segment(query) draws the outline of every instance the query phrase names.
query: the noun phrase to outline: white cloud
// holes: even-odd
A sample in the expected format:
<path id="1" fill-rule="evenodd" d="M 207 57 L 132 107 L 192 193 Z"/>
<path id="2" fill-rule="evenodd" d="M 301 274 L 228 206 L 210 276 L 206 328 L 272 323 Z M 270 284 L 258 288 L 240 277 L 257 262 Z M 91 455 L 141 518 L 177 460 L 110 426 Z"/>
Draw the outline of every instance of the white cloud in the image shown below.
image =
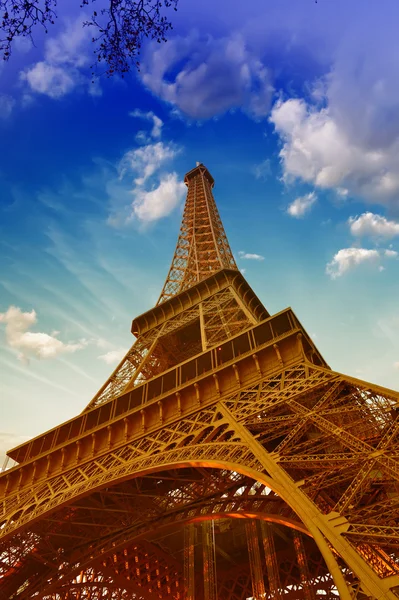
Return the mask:
<path id="1" fill-rule="evenodd" d="M 152 91 L 164 100 L 170 103 L 188 116 L 197 119 L 204 119 L 219 115 L 232 108 L 241 108 L 254 118 L 265 117 L 268 113 L 273 92 L 269 72 L 261 62 L 248 50 L 242 37 L 237 35 L 228 38 L 214 39 L 211 35 L 204 39 L 193 33 L 185 38 L 177 37 L 168 41 L 166 46 L 151 45 L 141 65 L 141 74 L 144 84 Z"/>
<path id="2" fill-rule="evenodd" d="M 99 359 L 103 361 L 107 364 L 110 365 L 119 363 L 125 355 L 127 350 L 123 349 L 115 349 L 117 350 L 112 350 L 107 352 L 106 354 L 98 356 Z"/>
<path id="3" fill-rule="evenodd" d="M 399 235 L 399 222 L 389 220 L 380 215 L 369 212 L 367 212 L 357 217 L 350 217 L 348 221 L 352 235 L 357 236 L 371 236 L 389 239 Z"/>
<path id="4" fill-rule="evenodd" d="M 347 198 L 349 194 L 349 190 L 345 188 L 341 188 L 339 187 L 335 190 L 339 197 L 346 199 Z"/>
<path id="5" fill-rule="evenodd" d="M 126 152 L 121 161 L 119 167 L 120 177 L 124 176 L 129 172 L 138 173 L 142 176 L 135 178 L 135 184 L 139 186 L 143 185 L 166 161 L 171 160 L 179 153 L 179 149 L 170 144 L 165 144 L 160 141 L 153 144 L 149 144 Z"/>
<path id="6" fill-rule="evenodd" d="M 84 27 L 83 25 L 85 18 L 81 16 L 75 20 L 66 22 L 65 30 L 56 37 L 47 39 L 45 55 L 46 61 L 54 65 L 70 65 L 73 67 L 78 68 L 87 64 L 89 59 L 88 52 L 88 47 L 91 40 L 91 32 L 89 27 Z"/>
<path id="7" fill-rule="evenodd" d="M 394 366 L 394 368 L 399 370 L 399 361 L 397 362 L 395 362 L 393 366 Z"/>
<path id="8" fill-rule="evenodd" d="M 57 99 L 62 97 L 74 89 L 76 83 L 73 76 L 65 69 L 59 66 L 55 66 L 43 61 L 37 63 L 31 68 L 21 73 L 21 79 L 25 81 L 29 84 L 31 90 L 35 92 L 47 95 L 53 99 Z"/>
<path id="9" fill-rule="evenodd" d="M 399 83 L 392 74 L 397 72 L 399 65 L 397 54 L 397 35 L 394 40 L 392 30 L 385 41 L 380 37 L 372 52 L 365 54 L 365 41 L 375 34 L 371 30 L 366 33 L 360 28 L 338 46 L 330 73 L 325 77 L 316 97 L 309 104 L 302 99 L 281 100 L 272 108 L 271 119 L 284 145 L 280 154 L 286 180 L 299 178 L 323 188 L 334 188 L 341 196 L 360 195 L 368 201 L 398 208 L 399 193 Z"/>
<path id="10" fill-rule="evenodd" d="M 93 340 L 97 347 L 101 349 L 106 349 L 112 347 L 112 344 L 105 339 L 103 338 L 95 338 L 97 339 Z"/>
<path id="11" fill-rule="evenodd" d="M 395 258 L 399 255 L 396 251 L 358 248 L 351 247 L 342 249 L 337 252 L 330 263 L 327 264 L 326 268 L 326 272 L 332 279 L 336 279 L 361 264 L 373 264 L 379 266 L 379 262 L 384 258 Z"/>
<path id="12" fill-rule="evenodd" d="M 6 340 L 8 345 L 12 348 L 18 351 L 18 359 L 28 361 L 29 357 L 44 358 L 52 358 L 64 353 L 72 353 L 83 348 L 88 344 L 84 339 L 76 343 L 65 343 L 57 338 L 58 332 L 54 332 L 50 335 L 45 333 L 28 331 L 32 326 L 36 324 L 37 320 L 36 312 L 33 310 L 30 312 L 22 312 L 20 308 L 11 305 L 5 313 L 0 313 L 0 322 L 5 323 L 6 329 Z"/>
<path id="13" fill-rule="evenodd" d="M 38 93 L 46 95 L 54 99 L 60 99 L 85 81 L 82 69 L 87 66 L 89 59 L 89 45 L 91 41 L 91 34 L 88 27 L 82 27 L 85 17 L 81 16 L 73 21 L 66 21 L 65 30 L 56 37 L 47 39 L 45 46 L 44 60 L 38 62 L 20 73 L 21 80 L 26 81 L 32 91 Z M 92 95 L 101 95 L 101 90 L 98 83 L 92 84 L 88 82 L 87 91 Z"/>
<path id="14" fill-rule="evenodd" d="M 152 129 L 150 134 L 152 138 L 160 138 L 162 133 L 163 121 L 156 115 L 151 111 L 145 112 L 137 109 L 129 113 L 129 117 L 130 116 L 143 119 L 148 120 L 152 122 Z M 138 132 L 142 134 L 145 132 Z"/>
<path id="15" fill-rule="evenodd" d="M 253 171 L 254 174 L 257 179 L 267 179 L 271 174 L 272 173 L 271 168 L 271 164 L 270 159 L 267 159 L 261 163 L 254 166 Z"/>
<path id="16" fill-rule="evenodd" d="M 0 118 L 5 119 L 9 118 L 11 114 L 15 104 L 15 99 L 8 95 L 4 94 L 0 94 Z"/>
<path id="17" fill-rule="evenodd" d="M 398 256 L 398 252 L 390 249 L 386 249 L 385 251 L 384 249 L 384 255 L 387 257 L 392 258 L 396 258 Z"/>
<path id="18" fill-rule="evenodd" d="M 304 216 L 308 212 L 309 212 L 311 208 L 317 199 L 315 192 L 311 192 L 303 196 L 297 198 L 288 206 L 287 211 L 289 215 L 296 218 L 300 218 Z"/>
<path id="19" fill-rule="evenodd" d="M 132 204 L 132 210 L 130 218 L 135 218 L 144 223 L 148 223 L 157 220 L 170 214 L 181 201 L 186 191 L 186 187 L 184 183 L 178 180 L 176 172 L 161 177 L 160 183 L 155 189 L 148 191 L 138 189 L 134 192 L 135 198 Z"/>
<path id="20" fill-rule="evenodd" d="M 246 260 L 250 260 L 263 261 L 264 259 L 265 258 L 261 255 L 253 253 L 247 253 L 243 251 L 239 251 L 238 254 L 239 258 Z"/>
<path id="21" fill-rule="evenodd" d="M 343 13 L 335 13 L 329 24 L 330 31 L 325 30 L 322 36 L 325 49 L 331 44 L 325 55 L 326 65 L 330 64 L 330 70 L 321 80 L 314 82 L 314 95 L 307 103 L 302 99 L 293 99 L 277 103 L 272 112 L 272 119 L 283 142 L 281 157 L 286 179 L 298 177 L 323 188 L 345 189 L 347 196 L 361 196 L 367 201 L 389 206 L 397 209 L 399 205 L 399 79 L 395 76 L 399 68 L 399 39 L 393 23 L 389 20 L 391 15 L 390 11 L 381 11 L 376 8 L 371 18 L 369 13 L 356 21 L 356 25 L 342 28 Z M 321 46 L 306 42 L 307 31 L 296 25 L 296 43 L 300 40 L 306 45 L 314 56 L 322 55 Z M 339 27 L 333 35 L 332 28 Z"/>
<path id="22" fill-rule="evenodd" d="M 172 161 L 182 150 L 173 144 L 158 141 L 130 150 L 125 153 L 118 166 L 119 177 L 118 181 L 110 182 L 108 188 L 110 193 L 111 209 L 107 224 L 117 227 L 125 225 L 130 222 L 145 224 L 155 221 L 168 215 L 180 202 L 186 190 L 184 183 L 179 181 L 175 172 L 166 173 L 163 169 L 166 163 Z M 132 184 L 127 189 L 125 179 L 132 177 Z"/>
<path id="23" fill-rule="evenodd" d="M 90 84 L 88 84 L 88 94 L 94 98 L 94 97 L 98 97 L 102 96 L 103 92 L 98 79 L 93 79 L 95 80 L 91 80 Z"/>

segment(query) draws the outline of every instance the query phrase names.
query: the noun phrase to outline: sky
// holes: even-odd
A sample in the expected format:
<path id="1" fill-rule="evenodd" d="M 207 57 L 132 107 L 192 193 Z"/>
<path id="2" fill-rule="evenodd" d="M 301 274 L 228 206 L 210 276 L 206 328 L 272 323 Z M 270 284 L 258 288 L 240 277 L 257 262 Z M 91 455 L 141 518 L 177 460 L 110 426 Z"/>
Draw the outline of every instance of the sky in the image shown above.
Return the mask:
<path id="1" fill-rule="evenodd" d="M 88 10 L 72 0 L 59 7 L 57 23 L 46 34 L 37 30 L 34 46 L 22 39 L 15 46 L 10 60 L 0 66 L 0 454 L 82 411 L 134 341 L 130 331 L 131 320 L 157 303 L 173 255 L 185 198 L 184 174 L 202 161 L 215 178 L 214 194 L 237 265 L 271 314 L 291 306 L 332 369 L 399 390 L 399 159 L 399 5 L 397 0 L 325 0 L 179 1 L 178 11 L 169 13 L 174 27 L 165 45 L 149 42 L 143 46 L 140 71 L 133 70 L 127 77 L 90 77 L 93 52 L 90 30 L 81 27 Z"/>

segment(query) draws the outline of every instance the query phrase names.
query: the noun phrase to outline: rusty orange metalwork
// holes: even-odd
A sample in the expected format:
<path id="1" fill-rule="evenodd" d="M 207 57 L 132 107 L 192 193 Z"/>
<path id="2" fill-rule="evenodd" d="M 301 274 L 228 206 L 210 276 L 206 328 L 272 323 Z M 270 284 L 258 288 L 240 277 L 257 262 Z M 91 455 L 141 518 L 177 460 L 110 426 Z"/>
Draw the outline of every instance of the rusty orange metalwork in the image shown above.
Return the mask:
<path id="1" fill-rule="evenodd" d="M 14 464 L 0 475 L 0 598 L 6 600 L 94 600 L 107 599 L 244 600 L 255 597 L 299 600 L 343 598 L 391 600 L 399 596 L 399 393 L 331 370 L 291 309 L 270 315 L 238 270 L 213 198 L 214 179 L 202 163 L 186 175 L 187 199 L 175 255 L 157 306 L 133 320 L 132 331 L 137 341 L 82 413 L 7 453 Z"/>

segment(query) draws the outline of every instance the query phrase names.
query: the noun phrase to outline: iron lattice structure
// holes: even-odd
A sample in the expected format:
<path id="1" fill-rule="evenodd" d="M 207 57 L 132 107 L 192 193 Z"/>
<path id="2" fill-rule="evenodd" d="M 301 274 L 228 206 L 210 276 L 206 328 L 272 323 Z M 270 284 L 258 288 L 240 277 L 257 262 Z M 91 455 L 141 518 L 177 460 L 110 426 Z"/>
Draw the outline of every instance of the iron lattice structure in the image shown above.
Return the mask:
<path id="1" fill-rule="evenodd" d="M 130 600 L 134 599 L 215 600 L 278 599 L 301 600 L 370 598 L 392 600 L 399 597 L 399 445 L 398 393 L 331 370 L 290 308 L 270 316 L 236 267 L 212 195 L 213 178 L 201 164 L 186 175 L 188 192 L 182 227 L 172 265 L 157 306 L 134 320 L 131 328 L 137 340 L 106 383 L 81 414 L 7 453 L 17 464 L 0 475 L 1 518 L 0 597 L 5 600 Z"/>

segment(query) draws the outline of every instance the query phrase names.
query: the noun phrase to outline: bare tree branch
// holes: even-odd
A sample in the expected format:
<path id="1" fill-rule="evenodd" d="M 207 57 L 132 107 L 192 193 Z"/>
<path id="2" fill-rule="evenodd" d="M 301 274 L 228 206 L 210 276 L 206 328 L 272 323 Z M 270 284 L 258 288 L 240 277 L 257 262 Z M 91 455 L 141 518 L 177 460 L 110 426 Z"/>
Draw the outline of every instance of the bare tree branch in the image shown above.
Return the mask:
<path id="1" fill-rule="evenodd" d="M 55 23 L 56 15 L 54 10 L 57 4 L 57 0 L 0 0 L 0 53 L 4 60 L 8 60 L 11 54 L 12 43 L 16 37 L 29 37 L 33 42 L 32 31 L 37 25 L 42 25 L 47 33 L 47 26 Z"/>
<path id="2" fill-rule="evenodd" d="M 144 39 L 156 39 L 158 43 L 165 42 L 168 31 L 172 30 L 172 25 L 163 13 L 165 9 L 172 8 L 176 11 L 178 0 L 109 0 L 109 6 L 93 13 L 90 19 L 82 25 L 93 29 L 92 41 L 95 47 L 96 66 L 105 63 L 106 67 L 105 73 L 111 77 L 115 72 L 123 75 L 129 71 L 132 65 L 139 69 L 139 57 Z M 0 0 L 0 56 L 7 61 L 11 55 L 12 44 L 17 37 L 29 37 L 33 42 L 33 31 L 39 25 L 43 26 L 47 34 L 49 24 L 54 24 L 57 17 L 55 10 L 57 5 L 57 0 Z M 97 0 L 81 0 L 80 6 L 85 7 Z"/>

